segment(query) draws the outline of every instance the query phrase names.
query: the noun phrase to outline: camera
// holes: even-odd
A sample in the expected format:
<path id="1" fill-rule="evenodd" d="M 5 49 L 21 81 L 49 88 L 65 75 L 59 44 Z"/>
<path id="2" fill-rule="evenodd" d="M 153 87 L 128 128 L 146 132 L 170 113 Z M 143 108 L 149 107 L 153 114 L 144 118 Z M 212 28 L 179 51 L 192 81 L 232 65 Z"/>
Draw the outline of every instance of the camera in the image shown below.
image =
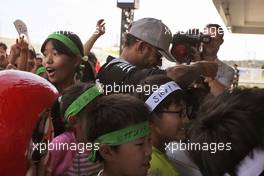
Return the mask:
<path id="1" fill-rule="evenodd" d="M 211 39 L 212 38 L 208 35 L 207 35 L 200 33 L 198 29 L 191 29 L 186 32 L 179 32 L 173 35 L 171 53 L 180 64 L 185 63 L 185 64 L 189 64 L 193 61 L 196 61 L 197 57 L 198 59 L 200 58 L 199 56 L 202 51 L 202 44 L 205 43 L 210 43 Z"/>

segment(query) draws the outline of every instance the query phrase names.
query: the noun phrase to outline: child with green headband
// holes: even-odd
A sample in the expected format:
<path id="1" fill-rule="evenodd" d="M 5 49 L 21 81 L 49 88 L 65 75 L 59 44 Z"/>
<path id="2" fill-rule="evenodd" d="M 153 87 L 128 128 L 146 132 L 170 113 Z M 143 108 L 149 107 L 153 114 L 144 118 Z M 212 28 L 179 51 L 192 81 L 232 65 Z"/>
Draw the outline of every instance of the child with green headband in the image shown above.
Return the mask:
<path id="1" fill-rule="evenodd" d="M 146 94 L 146 92 L 137 92 L 136 95 L 138 97 L 146 103 L 152 113 L 152 116 L 150 120 L 150 123 L 152 131 L 152 139 L 153 149 L 152 158 L 150 163 L 151 165 L 148 175 L 155 176 L 157 175 L 162 176 L 178 176 L 179 174 L 174 167 L 167 156 L 165 150 L 166 146 L 169 142 L 177 140 L 180 132 L 182 129 L 183 120 L 186 116 L 185 98 L 184 91 L 173 81 L 169 78 L 164 75 L 157 75 L 148 77 L 141 82 L 141 85 L 148 85 L 152 87 L 160 87 L 157 89 L 151 89 L 151 93 Z"/>
<path id="2" fill-rule="evenodd" d="M 130 95 L 122 94 L 112 94 L 100 98 L 96 105 L 89 113 L 90 117 L 87 123 L 87 136 L 88 140 L 99 144 L 99 148 L 94 148 L 88 159 L 92 161 L 102 161 L 104 164 L 104 169 L 99 172 L 97 176 L 146 176 L 149 165 L 151 150 L 150 131 L 148 121 L 150 114 L 147 107 L 138 99 Z"/>
<path id="3" fill-rule="evenodd" d="M 58 31 L 49 35 L 42 45 L 41 50 L 44 56 L 43 62 L 43 66 L 45 67 L 49 81 L 56 86 L 59 91 L 61 92 L 66 88 L 72 85 L 77 81 L 83 81 L 83 79 L 87 80 L 94 81 L 94 76 L 90 64 L 83 63 L 84 67 L 82 71 L 88 73 L 92 74 L 86 74 L 81 76 L 80 65 L 83 61 L 84 52 L 83 45 L 79 37 L 75 34 L 69 31 Z"/>
<path id="4" fill-rule="evenodd" d="M 49 154 L 47 159 L 48 161 L 46 169 L 46 175 L 64 175 L 68 176 L 75 175 L 85 175 L 89 176 L 96 175 L 102 168 L 102 163 L 92 163 L 87 159 L 91 151 L 93 144 L 88 142 L 85 134 L 85 130 L 87 127 L 87 120 L 89 117 L 89 110 L 93 107 L 97 100 L 102 94 L 102 92 L 98 85 L 80 83 L 73 86 L 66 90 L 64 95 L 62 96 L 60 105 L 61 107 L 61 114 L 63 114 L 65 119 L 66 131 L 60 135 L 54 138 L 49 145 L 53 147 L 48 149 Z"/>
<path id="5" fill-rule="evenodd" d="M 89 82 L 94 81 L 94 75 L 93 70 L 88 62 L 81 57 L 85 54 L 84 53 L 89 52 L 93 45 L 95 41 L 87 44 L 84 52 L 83 45 L 80 39 L 77 35 L 72 32 L 68 31 L 57 31 L 48 36 L 41 47 L 41 51 L 44 55 L 43 62 L 43 67 L 39 67 L 36 73 L 40 75 L 44 74 L 46 79 L 48 79 L 52 84 L 56 86 L 61 94 L 66 88 L 71 86 L 77 82 Z M 60 117 L 59 106 L 57 106 L 59 101 L 56 102 L 51 115 L 52 118 L 46 118 L 53 122 L 51 123 L 47 123 L 47 120 L 43 118 L 39 118 L 39 122 L 44 122 L 36 124 L 36 127 L 32 135 L 32 140 L 35 143 L 41 143 L 45 135 L 45 129 L 54 129 L 54 134 L 55 137 L 65 131 L 64 126 Z M 28 157 L 33 161 L 38 168 L 43 155 L 38 151 L 40 150 L 35 150 L 31 156 Z M 46 127 L 37 125 L 39 124 L 51 124 Z M 48 142 L 49 141 L 53 140 L 53 135 L 48 135 L 52 137 L 48 138 Z M 35 166 L 30 166 L 30 168 L 35 168 Z M 83 67 L 79 67 L 81 63 Z"/>

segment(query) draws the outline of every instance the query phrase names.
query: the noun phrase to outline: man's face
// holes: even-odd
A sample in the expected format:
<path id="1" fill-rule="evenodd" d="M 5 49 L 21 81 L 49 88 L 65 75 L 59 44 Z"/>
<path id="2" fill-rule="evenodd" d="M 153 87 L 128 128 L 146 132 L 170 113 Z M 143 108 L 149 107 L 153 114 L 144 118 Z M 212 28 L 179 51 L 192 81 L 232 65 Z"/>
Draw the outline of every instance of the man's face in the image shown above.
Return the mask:
<path id="1" fill-rule="evenodd" d="M 159 52 L 158 49 L 150 45 L 151 44 L 144 43 L 145 47 L 144 46 L 145 50 L 145 51 L 143 55 L 142 56 L 141 60 L 141 64 L 140 64 L 142 68 L 153 68 L 151 67 L 161 66 L 162 60 L 162 56 Z"/>
<path id="2" fill-rule="evenodd" d="M 205 52 L 208 54 L 217 54 L 218 50 L 219 50 L 220 46 L 223 42 L 223 34 L 218 34 L 222 31 L 219 31 L 217 28 L 213 27 L 209 27 L 211 28 L 206 28 L 206 34 L 210 35 L 211 37 L 211 42 L 209 43 L 205 43 L 204 46 Z"/>

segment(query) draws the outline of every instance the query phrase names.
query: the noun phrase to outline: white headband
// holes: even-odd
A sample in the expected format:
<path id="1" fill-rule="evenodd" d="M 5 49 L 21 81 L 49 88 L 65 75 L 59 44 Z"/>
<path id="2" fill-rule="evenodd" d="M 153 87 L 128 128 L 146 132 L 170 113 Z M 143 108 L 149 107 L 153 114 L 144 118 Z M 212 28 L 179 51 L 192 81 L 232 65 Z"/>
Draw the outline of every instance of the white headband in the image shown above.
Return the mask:
<path id="1" fill-rule="evenodd" d="M 177 90 L 182 90 L 174 81 L 170 81 L 165 84 L 161 85 L 156 91 L 152 93 L 150 97 L 145 101 L 145 104 L 148 106 L 150 111 L 152 112 L 162 100 L 166 98 L 168 95 Z"/>

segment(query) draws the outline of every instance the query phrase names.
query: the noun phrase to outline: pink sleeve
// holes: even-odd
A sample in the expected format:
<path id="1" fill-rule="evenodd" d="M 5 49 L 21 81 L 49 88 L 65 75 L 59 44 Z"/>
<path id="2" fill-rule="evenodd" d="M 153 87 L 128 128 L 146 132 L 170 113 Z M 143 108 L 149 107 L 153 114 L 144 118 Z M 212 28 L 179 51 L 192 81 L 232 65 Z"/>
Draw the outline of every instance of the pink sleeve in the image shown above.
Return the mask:
<path id="1" fill-rule="evenodd" d="M 66 132 L 62 134 L 53 139 L 51 143 L 49 145 L 49 159 L 48 168 L 52 174 L 53 175 L 60 175 L 64 173 L 69 167 L 71 167 L 73 161 L 74 151 L 68 150 L 65 148 L 63 150 L 62 143 L 65 147 L 67 145 L 70 146 L 70 142 L 71 143 L 75 142 L 75 138 L 72 132 Z"/>

